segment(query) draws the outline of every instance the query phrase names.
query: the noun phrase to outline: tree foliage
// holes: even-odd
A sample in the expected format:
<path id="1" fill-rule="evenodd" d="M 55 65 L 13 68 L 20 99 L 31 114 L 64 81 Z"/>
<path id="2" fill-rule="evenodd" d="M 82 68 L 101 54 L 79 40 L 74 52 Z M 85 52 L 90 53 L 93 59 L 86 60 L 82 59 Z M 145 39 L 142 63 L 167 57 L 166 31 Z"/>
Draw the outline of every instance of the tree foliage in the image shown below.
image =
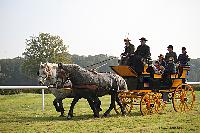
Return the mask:
<path id="1" fill-rule="evenodd" d="M 30 39 L 26 39 L 26 48 L 24 53 L 23 54 L 25 59 L 23 64 L 22 67 L 26 74 L 32 77 L 35 77 L 36 73 L 38 70 L 38 69 L 40 62 L 48 62 L 57 63 L 61 62 L 65 63 L 69 63 L 71 62 L 71 58 L 68 52 L 68 46 L 64 45 L 63 40 L 58 36 L 51 35 L 48 33 L 40 33 L 39 36 L 31 36 Z"/>

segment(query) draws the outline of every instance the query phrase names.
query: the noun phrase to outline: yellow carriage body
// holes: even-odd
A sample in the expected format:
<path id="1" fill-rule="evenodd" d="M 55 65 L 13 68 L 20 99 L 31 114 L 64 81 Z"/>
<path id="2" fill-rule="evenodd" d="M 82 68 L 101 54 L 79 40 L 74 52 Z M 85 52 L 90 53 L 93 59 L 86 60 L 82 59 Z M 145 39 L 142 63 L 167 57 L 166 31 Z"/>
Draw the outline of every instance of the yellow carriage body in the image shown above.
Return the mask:
<path id="1" fill-rule="evenodd" d="M 129 66 L 111 66 L 112 69 L 119 75 L 123 77 L 137 77 L 137 73 Z M 179 78 L 179 76 L 176 72 L 176 74 L 171 74 L 171 78 L 173 81 L 172 88 L 176 88 L 178 85 L 182 84 L 182 81 L 184 80 L 181 80 L 186 78 L 187 74 L 187 73 L 190 69 L 190 67 L 189 66 L 185 66 L 181 68 L 183 69 L 182 74 Z M 146 72 L 146 70 L 148 67 L 147 63 L 145 66 L 144 64 L 144 69 L 143 74 L 142 72 L 143 77 L 150 77 L 150 73 Z M 161 79 L 162 77 L 162 75 L 160 74 L 154 74 L 154 79 Z M 149 83 L 144 82 L 146 83 L 144 83 L 144 88 L 145 88 L 149 87 Z"/>

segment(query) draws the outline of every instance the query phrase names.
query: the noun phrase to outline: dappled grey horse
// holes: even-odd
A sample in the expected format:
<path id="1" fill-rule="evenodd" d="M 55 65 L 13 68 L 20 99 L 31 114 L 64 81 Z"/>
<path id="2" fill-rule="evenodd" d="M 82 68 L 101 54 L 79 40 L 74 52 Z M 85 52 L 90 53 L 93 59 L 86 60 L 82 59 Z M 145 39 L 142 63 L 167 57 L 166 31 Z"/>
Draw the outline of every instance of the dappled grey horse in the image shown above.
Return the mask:
<path id="1" fill-rule="evenodd" d="M 64 82 L 68 80 L 70 80 L 72 84 L 72 89 L 74 96 L 74 98 L 71 104 L 70 111 L 69 109 L 68 117 L 69 119 L 73 117 L 73 110 L 75 105 L 81 97 L 86 97 L 84 98 L 93 97 L 98 97 L 103 96 L 109 94 L 111 95 L 111 103 L 109 108 L 104 114 L 105 117 L 107 117 L 112 109 L 113 109 L 115 105 L 115 101 L 117 102 L 121 109 L 122 114 L 125 115 L 125 110 L 119 98 L 118 97 L 118 92 L 127 90 L 127 85 L 124 79 L 120 76 L 116 74 L 110 73 L 100 73 L 89 71 L 83 68 L 76 64 L 64 64 L 60 63 L 58 66 L 57 73 L 57 78 L 63 81 Z"/>
<path id="2" fill-rule="evenodd" d="M 55 107 L 57 112 L 61 112 L 61 115 L 59 116 L 64 116 L 64 110 L 62 100 L 66 98 L 72 98 L 74 97 L 73 93 L 71 89 L 57 89 L 57 86 L 61 83 L 57 81 L 56 76 L 56 71 L 59 65 L 51 63 L 46 63 L 42 64 L 41 62 L 40 67 L 38 73 L 38 80 L 40 85 L 44 85 L 45 84 L 48 86 L 53 85 L 53 87 L 49 87 L 49 88 L 52 93 L 56 98 L 54 99 L 53 104 Z M 100 104 L 101 104 L 99 99 L 97 98 L 99 97 L 86 97 L 87 100 L 94 113 L 95 118 L 96 117 L 99 117 L 99 111 L 101 111 Z M 65 87 L 71 88 L 71 82 L 68 80 L 67 79 L 63 85 L 62 83 L 62 87 L 67 88 Z"/>
<path id="3" fill-rule="evenodd" d="M 59 116 L 64 116 L 64 110 L 62 100 L 68 97 L 73 97 L 71 96 L 71 92 L 70 90 L 66 91 L 62 91 L 61 89 L 57 89 L 55 86 L 57 80 L 56 79 L 56 70 L 58 67 L 58 65 L 53 63 L 46 63 L 42 64 L 41 62 L 38 73 L 38 81 L 40 85 L 48 85 L 46 86 L 54 85 L 54 87 L 49 87 L 49 89 L 51 92 L 55 97 L 54 102 L 53 100 L 53 104 L 55 107 L 57 112 L 61 112 L 61 115 Z"/>

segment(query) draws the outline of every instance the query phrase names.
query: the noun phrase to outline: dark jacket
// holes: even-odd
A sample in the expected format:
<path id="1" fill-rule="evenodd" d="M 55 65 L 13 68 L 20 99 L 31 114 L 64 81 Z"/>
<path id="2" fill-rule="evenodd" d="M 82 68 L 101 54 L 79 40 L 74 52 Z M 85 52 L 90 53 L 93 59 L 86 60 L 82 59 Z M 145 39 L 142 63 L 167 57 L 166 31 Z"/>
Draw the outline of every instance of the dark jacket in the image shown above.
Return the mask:
<path id="1" fill-rule="evenodd" d="M 166 62 L 163 60 L 161 61 L 159 61 L 160 66 L 166 67 L 164 66 L 166 66 Z"/>
<path id="2" fill-rule="evenodd" d="M 165 57 L 165 61 L 168 63 L 170 57 L 173 57 L 174 59 L 175 64 L 177 61 L 177 54 L 174 52 L 168 52 L 170 53 L 166 53 Z"/>
<path id="3" fill-rule="evenodd" d="M 145 59 L 150 58 L 151 54 L 150 51 L 150 47 L 149 46 L 145 44 L 146 45 L 140 45 L 138 46 L 136 51 L 135 54 L 140 56 Z"/>
<path id="4" fill-rule="evenodd" d="M 189 56 L 185 53 L 184 54 L 180 54 L 178 57 L 178 62 L 179 60 L 181 65 L 186 65 L 189 60 Z"/>
<path id="5" fill-rule="evenodd" d="M 125 52 L 120 55 L 127 56 L 131 56 L 129 55 L 134 54 L 135 50 L 135 46 L 133 44 L 129 44 L 129 46 L 125 46 Z"/>
<path id="6" fill-rule="evenodd" d="M 165 68 L 164 73 L 171 74 L 176 73 L 176 67 L 174 63 L 168 63 Z"/>

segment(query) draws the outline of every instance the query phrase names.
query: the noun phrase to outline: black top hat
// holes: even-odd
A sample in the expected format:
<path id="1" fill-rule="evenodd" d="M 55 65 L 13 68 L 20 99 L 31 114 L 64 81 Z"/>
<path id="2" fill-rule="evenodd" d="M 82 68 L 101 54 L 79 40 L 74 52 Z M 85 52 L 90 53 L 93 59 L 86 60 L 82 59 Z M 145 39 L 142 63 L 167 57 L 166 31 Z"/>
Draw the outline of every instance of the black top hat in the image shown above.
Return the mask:
<path id="1" fill-rule="evenodd" d="M 171 45 L 170 45 L 166 48 L 172 48 L 173 50 L 173 46 Z"/>
<path id="2" fill-rule="evenodd" d="M 138 39 L 142 41 L 143 40 L 144 41 L 148 41 L 146 38 L 142 37 L 143 38 Z"/>
<path id="3" fill-rule="evenodd" d="M 129 38 L 125 38 L 124 41 L 124 42 L 131 41 Z"/>
<path id="4" fill-rule="evenodd" d="M 181 47 L 183 48 L 181 49 L 185 51 L 187 49 L 185 47 Z"/>

